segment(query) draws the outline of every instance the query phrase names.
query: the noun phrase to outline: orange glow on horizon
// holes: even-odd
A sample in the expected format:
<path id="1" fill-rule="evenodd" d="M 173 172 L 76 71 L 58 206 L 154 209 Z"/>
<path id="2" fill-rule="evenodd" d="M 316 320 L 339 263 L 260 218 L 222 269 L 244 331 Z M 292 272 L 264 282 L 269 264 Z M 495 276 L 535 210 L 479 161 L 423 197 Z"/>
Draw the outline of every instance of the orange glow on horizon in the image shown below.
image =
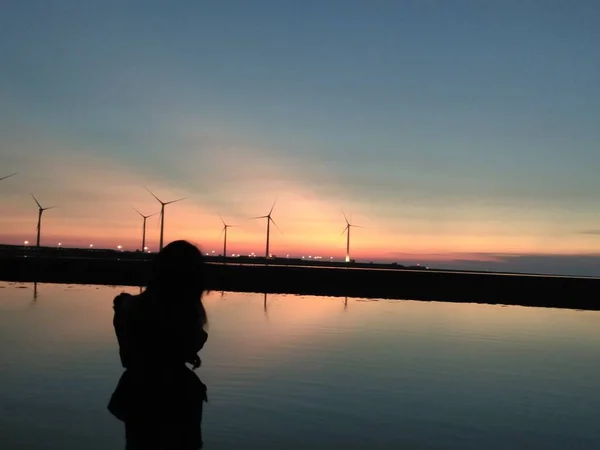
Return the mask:
<path id="1" fill-rule="evenodd" d="M 324 197 L 305 177 L 303 169 L 289 162 L 274 160 L 257 150 L 245 148 L 227 148 L 205 155 L 195 151 L 197 136 L 191 135 L 189 147 L 171 169 L 179 179 L 177 189 L 167 183 L 164 174 L 106 158 L 101 158 L 52 138 L 14 144 L 12 150 L 22 152 L 31 146 L 48 148 L 47 156 L 23 157 L 23 165 L 31 166 L 29 171 L 3 182 L 1 202 L 3 213 L 0 217 L 0 243 L 20 245 L 26 240 L 35 242 L 37 207 L 28 194 L 33 191 L 43 205 L 59 207 L 44 213 L 42 224 L 42 245 L 72 247 L 116 248 L 120 244 L 126 251 L 141 248 L 142 220 L 133 208 L 145 214 L 157 213 L 161 206 L 143 187 L 148 187 L 164 201 L 188 196 L 184 201 L 166 206 L 165 221 L 165 240 L 186 239 L 198 244 L 203 251 L 221 253 L 223 245 L 220 216 L 233 226 L 228 233 L 228 253 L 265 255 L 266 219 L 249 219 L 267 214 L 274 200 L 273 219 L 281 230 L 271 226 L 271 254 L 281 257 L 319 256 L 343 261 L 346 243 L 342 210 L 361 228 L 351 228 L 351 258 L 364 261 L 374 260 L 427 259 L 431 261 L 453 260 L 464 257 L 485 260 L 487 254 L 581 254 L 600 253 L 600 236 L 572 232 L 578 229 L 586 229 L 596 219 L 595 212 L 573 216 L 570 223 L 559 222 L 560 216 L 556 211 L 460 204 L 456 214 L 437 218 L 426 205 L 396 205 L 396 199 L 374 197 L 372 204 L 334 195 Z M 152 250 L 158 250 L 159 215 L 147 220 L 147 245 Z M 206 166 L 225 175 L 223 186 L 204 180 L 197 172 Z M 236 166 L 231 164 L 233 154 L 239 162 Z M 52 166 L 51 174 L 43 169 Z"/>

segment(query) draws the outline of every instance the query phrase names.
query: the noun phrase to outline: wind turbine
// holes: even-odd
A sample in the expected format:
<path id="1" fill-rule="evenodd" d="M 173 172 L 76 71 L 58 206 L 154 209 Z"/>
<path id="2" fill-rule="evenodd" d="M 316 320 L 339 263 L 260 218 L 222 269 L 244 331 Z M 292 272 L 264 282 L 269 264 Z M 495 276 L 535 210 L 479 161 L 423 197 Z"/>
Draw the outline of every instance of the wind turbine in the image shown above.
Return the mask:
<path id="1" fill-rule="evenodd" d="M 161 200 L 153 193 L 148 189 L 146 187 L 146 189 L 161 205 L 160 217 L 161 219 L 160 240 L 159 245 L 159 251 L 162 250 L 163 246 L 164 224 L 164 214 L 165 206 L 173 203 L 181 201 L 186 199 L 185 197 L 170 201 L 166 202 L 164 202 Z"/>
<path id="2" fill-rule="evenodd" d="M 142 241 L 142 245 L 141 249 L 143 254 L 146 248 L 145 241 L 146 243 L 146 224 L 147 218 L 155 216 L 159 212 L 148 215 L 144 215 L 139 211 L 135 208 L 134 209 L 143 219 L 143 230 Z"/>
<path id="3" fill-rule="evenodd" d="M 17 174 L 18 173 L 13 173 L 8 175 L 7 175 L 0 178 L 0 182 L 1 181 L 5 179 L 9 178 Z"/>
<path id="4" fill-rule="evenodd" d="M 351 227 L 361 227 L 358 225 L 354 225 L 349 222 L 345 214 L 345 213 L 342 212 L 344 216 L 346 222 L 346 226 L 343 231 L 342 234 L 347 233 L 346 257 L 345 260 L 346 262 L 350 262 L 350 235 Z"/>
<path id="5" fill-rule="evenodd" d="M 274 208 L 276 201 L 275 201 L 272 206 L 272 207 L 267 215 L 263 216 L 254 217 L 253 219 L 259 219 L 266 218 L 267 220 L 267 224 L 266 243 L 266 247 L 265 258 L 269 258 L 270 256 L 269 250 L 270 238 L 270 226 L 271 222 L 281 231 L 275 222 L 271 217 L 272 212 Z"/>
<path id="6" fill-rule="evenodd" d="M 219 217 L 222 223 L 223 223 L 223 227 L 221 233 L 224 233 L 223 253 L 223 257 L 227 257 L 227 232 L 228 228 L 233 226 L 234 225 L 229 225 L 225 223 L 225 222 L 220 215 Z"/>
<path id="7" fill-rule="evenodd" d="M 38 207 L 38 214 L 37 233 L 37 237 L 36 246 L 39 247 L 40 245 L 41 223 L 42 215 L 44 211 L 55 208 L 56 206 L 49 207 L 43 208 L 33 194 L 31 194 Z"/>

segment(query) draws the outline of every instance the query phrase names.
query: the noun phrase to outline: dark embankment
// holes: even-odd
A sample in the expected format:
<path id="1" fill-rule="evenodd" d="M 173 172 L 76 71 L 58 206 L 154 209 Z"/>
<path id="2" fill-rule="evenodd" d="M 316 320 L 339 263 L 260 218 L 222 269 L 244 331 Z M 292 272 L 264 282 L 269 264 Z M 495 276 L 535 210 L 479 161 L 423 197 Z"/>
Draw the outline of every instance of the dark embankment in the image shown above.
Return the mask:
<path id="1" fill-rule="evenodd" d="M 597 299 L 600 279 L 540 276 L 529 276 L 426 271 L 322 268 L 272 265 L 208 264 L 208 289 L 245 292 L 278 293 L 435 301 L 464 302 L 600 310 L 600 303 Z M 0 255 L 0 279 L 7 281 L 95 284 L 140 286 L 146 283 L 151 263 L 149 259 L 138 259 L 46 257 L 38 256 L 24 258 L 11 255 Z"/>

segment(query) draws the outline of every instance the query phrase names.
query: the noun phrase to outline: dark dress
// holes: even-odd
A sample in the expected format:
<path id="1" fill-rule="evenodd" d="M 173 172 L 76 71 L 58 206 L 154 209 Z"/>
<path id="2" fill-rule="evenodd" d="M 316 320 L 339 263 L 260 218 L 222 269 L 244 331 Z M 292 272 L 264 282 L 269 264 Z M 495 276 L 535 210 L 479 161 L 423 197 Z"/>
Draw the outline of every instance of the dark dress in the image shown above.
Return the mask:
<path id="1" fill-rule="evenodd" d="M 163 450 L 194 450 L 202 447 L 201 425 L 203 402 L 207 401 L 206 387 L 194 372 L 186 366 L 186 362 L 196 367 L 201 363 L 197 355 L 208 337 L 202 326 L 192 313 L 166 310 L 162 308 L 148 295 L 133 296 L 121 293 L 114 301 L 114 325 L 119 345 L 119 351 L 122 364 L 125 369 L 109 402 L 108 409 L 112 414 L 125 423 L 126 449 Z"/>

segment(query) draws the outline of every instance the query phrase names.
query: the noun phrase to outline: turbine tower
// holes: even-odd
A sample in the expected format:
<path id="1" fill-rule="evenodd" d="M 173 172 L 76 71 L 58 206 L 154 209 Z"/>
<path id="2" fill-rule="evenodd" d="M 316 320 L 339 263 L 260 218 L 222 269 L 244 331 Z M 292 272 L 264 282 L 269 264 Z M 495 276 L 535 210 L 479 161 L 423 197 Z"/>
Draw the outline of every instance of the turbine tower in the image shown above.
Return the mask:
<path id="1" fill-rule="evenodd" d="M 9 178 L 17 174 L 18 173 L 13 173 L 2 177 L 0 177 L 0 181 L 4 180 L 5 179 Z"/>
<path id="2" fill-rule="evenodd" d="M 160 217 L 161 219 L 160 232 L 159 251 L 162 250 L 163 246 L 164 226 L 164 216 L 165 206 L 186 199 L 185 197 L 170 201 L 166 202 L 164 202 L 161 200 L 153 193 L 148 189 L 146 187 L 146 189 L 161 205 Z"/>
<path id="3" fill-rule="evenodd" d="M 39 247 L 40 245 L 41 225 L 42 215 L 44 211 L 55 208 L 56 206 L 49 207 L 43 208 L 36 198 L 33 194 L 31 194 L 38 207 L 38 214 L 37 231 L 37 235 L 36 246 Z"/>
<path id="4" fill-rule="evenodd" d="M 343 213 L 345 221 L 346 221 L 346 226 L 343 231 L 342 234 L 347 233 L 347 237 L 346 254 L 345 260 L 346 262 L 350 262 L 351 261 L 350 254 L 350 235 L 351 227 L 361 227 L 358 225 L 354 225 L 349 222 L 345 214 L 346 213 Z"/>
<path id="5" fill-rule="evenodd" d="M 146 224 L 147 218 L 155 216 L 159 212 L 148 215 L 144 215 L 139 211 L 135 208 L 134 209 L 143 219 L 143 224 L 142 245 L 141 249 L 142 253 L 144 253 L 146 246 L 145 244 L 146 240 Z"/>
<path id="6" fill-rule="evenodd" d="M 220 219 L 223 224 L 223 227 L 221 233 L 224 233 L 223 252 L 223 257 L 227 257 L 227 232 L 228 228 L 234 226 L 226 224 L 224 220 L 219 216 Z"/>
<path id="7" fill-rule="evenodd" d="M 272 206 L 272 207 L 267 215 L 263 216 L 254 217 L 253 219 L 260 219 L 265 218 L 267 219 L 266 238 L 266 247 L 265 258 L 269 258 L 270 256 L 269 248 L 270 240 L 270 224 L 273 223 L 279 230 L 279 228 L 271 216 L 272 213 L 276 202 L 274 202 Z"/>

